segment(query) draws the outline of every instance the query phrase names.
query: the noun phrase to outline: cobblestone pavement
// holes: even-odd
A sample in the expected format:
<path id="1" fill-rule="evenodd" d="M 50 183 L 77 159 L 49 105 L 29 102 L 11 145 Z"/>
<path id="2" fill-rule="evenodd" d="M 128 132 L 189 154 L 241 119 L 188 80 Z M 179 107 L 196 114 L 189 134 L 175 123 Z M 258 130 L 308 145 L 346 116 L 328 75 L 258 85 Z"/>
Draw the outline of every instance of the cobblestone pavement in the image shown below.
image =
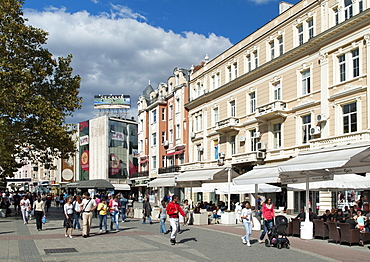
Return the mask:
<path id="1" fill-rule="evenodd" d="M 171 246 L 169 242 L 169 235 L 159 234 L 159 223 L 149 224 L 141 224 L 141 221 L 134 219 L 124 223 L 120 223 L 120 232 L 115 232 L 104 234 L 99 234 L 98 219 L 93 219 L 93 228 L 90 238 L 81 238 L 81 231 L 74 230 L 73 239 L 65 238 L 63 226 L 63 215 L 61 209 L 52 208 L 47 216 L 48 220 L 42 231 L 37 231 L 35 221 L 31 220 L 28 225 L 24 225 L 19 217 L 0 218 L 0 261 L 100 261 L 104 260 L 111 261 L 234 261 L 240 260 L 247 261 L 266 261 L 270 260 L 285 261 L 369 261 L 370 250 L 366 247 L 339 245 L 329 243 L 325 240 L 304 240 L 294 237 L 290 237 L 291 249 L 268 248 L 256 242 L 260 232 L 256 231 L 252 233 L 252 247 L 248 247 L 242 244 L 240 237 L 244 232 L 242 225 L 224 225 L 192 226 L 182 227 L 183 232 L 177 238 L 178 244 Z"/>

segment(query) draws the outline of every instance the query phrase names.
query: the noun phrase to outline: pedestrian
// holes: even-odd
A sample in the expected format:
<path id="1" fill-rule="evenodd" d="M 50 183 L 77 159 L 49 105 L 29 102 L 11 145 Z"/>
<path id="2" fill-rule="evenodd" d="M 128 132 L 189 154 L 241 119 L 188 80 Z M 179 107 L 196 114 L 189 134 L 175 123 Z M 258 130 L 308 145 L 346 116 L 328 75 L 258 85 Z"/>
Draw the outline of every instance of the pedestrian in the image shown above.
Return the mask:
<path id="1" fill-rule="evenodd" d="M 42 201 L 40 196 L 38 196 L 36 201 L 34 201 L 33 206 L 34 213 L 35 217 L 37 230 L 40 231 L 42 230 L 42 217 L 45 216 L 45 205 L 44 201 Z"/>
<path id="2" fill-rule="evenodd" d="M 272 229 L 272 228 L 274 224 L 275 213 L 274 212 L 274 203 L 273 205 L 272 200 L 269 196 L 265 201 L 262 206 L 262 212 L 263 226 L 264 228 L 259 239 L 259 243 L 263 243 L 263 240 L 267 232 Z"/>
<path id="3" fill-rule="evenodd" d="M 92 215 L 93 217 L 92 211 L 96 208 L 96 204 L 95 201 L 93 201 L 88 192 L 85 192 L 84 194 L 84 198 L 80 206 L 82 211 L 82 217 L 83 221 L 82 226 L 83 229 L 82 236 L 85 238 L 90 236 L 90 232 L 92 221 Z"/>
<path id="4" fill-rule="evenodd" d="M 99 223 L 100 233 L 102 233 L 102 225 L 104 222 L 104 228 L 105 232 L 108 232 L 107 227 L 107 215 L 109 208 L 106 202 L 105 198 L 102 198 L 102 199 L 97 208 L 97 209 L 99 213 Z"/>
<path id="5" fill-rule="evenodd" d="M 126 196 L 121 195 L 120 199 L 119 199 L 121 207 L 121 210 L 122 222 L 126 222 L 126 209 L 128 201 L 125 197 Z"/>
<path id="6" fill-rule="evenodd" d="M 109 204 L 110 211 L 111 217 L 111 224 L 110 229 L 113 230 L 113 224 L 115 224 L 116 230 L 116 232 L 119 232 L 119 221 L 120 207 L 120 203 L 118 197 L 119 196 L 115 196 L 111 202 Z"/>
<path id="7" fill-rule="evenodd" d="M 64 195 L 62 194 L 60 194 L 59 200 L 60 198 L 59 202 L 59 206 L 62 207 L 64 206 Z"/>
<path id="8" fill-rule="evenodd" d="M 64 221 L 65 233 L 65 237 L 67 237 L 72 238 L 73 224 L 73 215 L 74 211 L 73 208 L 72 197 L 70 196 L 69 195 L 66 199 L 66 203 L 64 206 L 64 213 L 65 217 Z M 68 233 L 69 230 L 69 235 Z"/>
<path id="9" fill-rule="evenodd" d="M 50 193 L 48 193 L 46 197 L 46 212 L 48 212 L 50 207 L 51 207 L 51 205 L 52 197 Z"/>
<path id="10" fill-rule="evenodd" d="M 176 236 L 179 230 L 179 212 L 184 218 L 185 216 L 185 214 L 182 209 L 178 203 L 178 197 L 177 195 L 173 195 L 172 198 L 172 202 L 170 202 L 167 206 L 166 211 L 170 218 L 170 224 L 172 228 L 171 236 L 170 239 L 170 243 L 173 245 L 177 244 L 176 243 Z"/>
<path id="11" fill-rule="evenodd" d="M 98 206 L 101 200 L 96 196 L 94 196 L 94 200 L 96 204 L 96 206 Z M 94 218 L 98 218 L 98 212 L 96 208 L 93 213 L 94 214 Z"/>
<path id="12" fill-rule="evenodd" d="M 132 218 L 134 217 L 133 206 L 134 200 L 132 195 L 130 195 L 127 203 L 127 217 Z"/>
<path id="13" fill-rule="evenodd" d="M 57 194 L 55 197 L 55 205 L 58 209 L 59 208 L 60 196 Z"/>
<path id="14" fill-rule="evenodd" d="M 21 212 L 24 224 L 28 224 L 28 218 L 29 212 L 31 208 L 30 202 L 26 195 L 25 194 L 22 198 L 21 202 L 20 200 Z"/>
<path id="15" fill-rule="evenodd" d="M 246 233 L 245 236 L 242 237 L 243 244 L 245 244 L 249 247 L 251 246 L 250 241 L 250 236 L 252 232 L 252 229 L 254 225 L 252 214 L 252 211 L 251 206 L 249 201 L 245 202 L 245 206 L 242 210 L 240 217 L 242 219 L 244 228 L 245 228 Z"/>
<path id="16" fill-rule="evenodd" d="M 13 198 L 12 196 L 14 206 L 15 214 L 20 214 L 21 210 L 20 205 L 21 197 L 18 193 L 17 191 L 15 194 L 14 192 Z"/>
<path id="17" fill-rule="evenodd" d="M 81 231 L 81 226 L 79 221 L 81 213 L 81 207 L 82 201 L 81 196 L 76 196 L 76 198 L 74 202 L 73 201 L 74 215 L 74 220 L 73 229 L 77 229 L 76 228 L 80 231 Z"/>
<path id="18" fill-rule="evenodd" d="M 151 219 L 151 214 L 152 210 L 151 206 L 149 202 L 149 200 L 146 196 L 143 200 L 143 219 L 142 224 L 146 224 L 146 217 L 150 223 L 150 224 L 154 224 L 153 223 Z"/>
<path id="19" fill-rule="evenodd" d="M 185 214 L 184 218 L 183 216 L 184 222 L 184 226 L 187 226 L 188 225 L 189 215 L 189 211 L 190 207 L 188 203 L 188 201 L 186 198 L 184 201 L 183 208 L 182 208 Z"/>
<path id="20" fill-rule="evenodd" d="M 163 200 L 162 199 L 159 212 L 160 226 L 160 233 L 164 233 L 165 234 L 169 233 L 166 229 L 165 222 L 167 217 L 166 208 L 166 202 Z"/>

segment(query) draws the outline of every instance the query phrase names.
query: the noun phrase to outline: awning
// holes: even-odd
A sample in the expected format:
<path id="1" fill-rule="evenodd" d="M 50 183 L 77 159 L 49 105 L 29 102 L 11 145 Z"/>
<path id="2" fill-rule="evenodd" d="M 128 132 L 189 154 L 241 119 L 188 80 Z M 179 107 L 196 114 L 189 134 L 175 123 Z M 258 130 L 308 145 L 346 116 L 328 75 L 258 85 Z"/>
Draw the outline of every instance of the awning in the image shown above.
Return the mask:
<path id="1" fill-rule="evenodd" d="M 174 177 L 170 177 L 172 178 L 157 178 L 147 183 L 147 186 L 150 187 L 175 187 L 176 185 L 176 183 Z"/>
<path id="2" fill-rule="evenodd" d="M 175 177 L 176 182 L 192 182 L 190 181 L 199 182 L 227 182 L 228 180 L 228 168 L 207 168 L 199 170 L 194 170 L 186 171 L 176 176 Z M 231 179 L 239 175 L 236 172 L 231 169 L 230 171 L 231 173 Z"/>
<path id="3" fill-rule="evenodd" d="M 328 149 L 324 149 L 300 153 L 297 157 L 287 161 L 279 166 L 280 177 L 282 180 L 302 177 L 304 175 L 308 172 L 309 176 L 333 174 L 344 174 L 363 173 L 370 172 L 370 143 L 362 144 L 340 147 L 335 147 Z"/>
<path id="4" fill-rule="evenodd" d="M 141 161 L 138 163 L 142 164 L 146 163 L 150 160 L 146 159 Z"/>
<path id="5" fill-rule="evenodd" d="M 354 174 L 349 174 L 345 175 L 334 175 L 334 179 L 330 181 L 325 181 L 309 182 L 309 189 L 314 191 L 317 190 L 336 190 L 353 189 L 357 190 L 370 188 L 370 176 L 369 174 L 365 177 Z M 306 190 L 306 183 L 298 183 L 296 184 L 289 184 L 288 187 L 296 191 L 302 191 Z"/>
<path id="6" fill-rule="evenodd" d="M 255 186 L 253 185 L 231 185 L 230 188 L 230 193 L 233 194 L 243 194 L 250 193 L 248 194 L 261 193 L 270 193 L 281 192 L 281 188 L 279 187 L 267 184 L 259 184 L 257 192 L 255 192 Z M 228 188 L 227 186 L 215 190 L 216 195 L 217 194 L 228 194 Z"/>
<path id="7" fill-rule="evenodd" d="M 102 179 L 96 179 L 92 180 L 89 180 L 77 181 L 70 183 L 67 184 L 66 187 L 69 188 L 91 189 L 114 189 L 114 187 L 109 181 Z"/>
<path id="8" fill-rule="evenodd" d="M 278 166 L 276 165 L 268 165 L 264 166 L 257 166 L 253 168 L 254 169 L 244 174 L 233 179 L 233 184 L 236 185 L 252 185 L 257 184 L 274 183 L 278 183 L 280 182 L 279 177 Z"/>
<path id="9" fill-rule="evenodd" d="M 185 151 L 183 150 L 179 150 L 181 151 L 176 151 L 169 153 L 166 154 L 166 156 L 170 156 L 174 155 L 181 154 Z"/>
<path id="10" fill-rule="evenodd" d="M 131 190 L 131 189 L 130 185 L 126 184 L 111 184 L 114 186 L 114 190 L 118 190 L 125 191 L 125 190 L 127 191 Z"/>

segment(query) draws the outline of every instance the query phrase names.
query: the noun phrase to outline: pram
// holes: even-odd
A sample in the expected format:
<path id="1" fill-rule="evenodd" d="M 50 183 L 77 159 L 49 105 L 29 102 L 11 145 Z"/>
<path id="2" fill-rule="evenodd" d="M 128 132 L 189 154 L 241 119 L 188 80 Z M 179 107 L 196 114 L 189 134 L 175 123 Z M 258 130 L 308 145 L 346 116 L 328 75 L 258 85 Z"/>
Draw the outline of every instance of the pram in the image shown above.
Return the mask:
<path id="1" fill-rule="evenodd" d="M 287 237 L 286 230 L 288 226 L 288 219 L 284 216 L 280 215 L 275 217 L 275 224 L 272 228 L 268 228 L 268 237 L 265 241 L 265 246 L 268 247 L 272 246 L 277 248 L 280 249 L 284 247 L 288 249 L 290 248 L 290 242 L 288 238 Z"/>

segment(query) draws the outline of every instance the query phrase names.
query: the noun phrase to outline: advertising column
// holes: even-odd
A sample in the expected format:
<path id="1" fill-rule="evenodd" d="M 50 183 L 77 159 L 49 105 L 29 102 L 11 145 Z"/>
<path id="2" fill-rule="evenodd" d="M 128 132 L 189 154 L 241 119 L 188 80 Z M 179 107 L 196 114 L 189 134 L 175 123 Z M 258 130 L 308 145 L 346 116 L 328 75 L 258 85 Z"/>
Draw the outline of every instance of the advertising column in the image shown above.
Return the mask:
<path id="1" fill-rule="evenodd" d="M 89 180 L 89 121 L 85 121 L 80 123 L 79 124 L 79 148 L 80 160 L 79 164 L 80 174 L 79 180 Z"/>

